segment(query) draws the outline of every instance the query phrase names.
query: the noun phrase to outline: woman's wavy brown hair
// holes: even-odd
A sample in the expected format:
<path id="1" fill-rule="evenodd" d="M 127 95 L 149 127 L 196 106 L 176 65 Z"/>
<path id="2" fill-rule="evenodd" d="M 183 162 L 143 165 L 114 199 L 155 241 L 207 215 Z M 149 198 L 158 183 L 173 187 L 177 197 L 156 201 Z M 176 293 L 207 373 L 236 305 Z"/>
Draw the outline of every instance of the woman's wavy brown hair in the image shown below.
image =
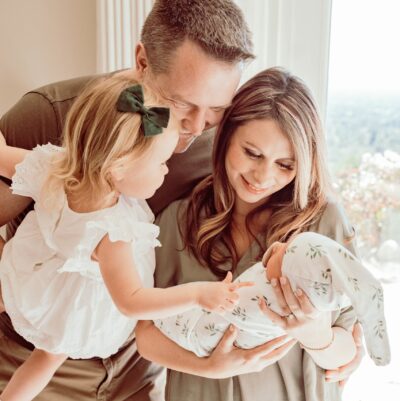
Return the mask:
<path id="1" fill-rule="evenodd" d="M 266 244 L 260 244 L 263 252 L 273 241 L 286 241 L 293 235 L 307 229 L 321 214 L 326 204 L 327 197 L 331 192 L 331 185 L 326 162 L 324 136 L 316 105 L 306 85 L 298 78 L 279 68 L 270 68 L 258 74 L 242 86 L 234 98 L 231 107 L 227 110 L 216 134 L 213 151 L 213 173 L 198 184 L 193 192 L 185 210 L 186 218 L 180 228 L 185 246 L 199 262 L 221 276 L 227 272 L 219 266 L 228 263 L 235 269 L 238 262 L 238 256 L 231 236 L 233 207 L 235 200 L 235 193 L 229 182 L 225 167 L 225 159 L 231 138 L 237 128 L 253 120 L 272 120 L 276 121 L 293 146 L 297 168 L 296 176 L 292 182 L 274 194 L 263 204 L 249 214 L 246 219 L 246 226 L 251 237 L 257 240 L 256 235 L 250 228 L 251 221 L 264 210 L 270 209 L 272 213 L 265 226 Z"/>

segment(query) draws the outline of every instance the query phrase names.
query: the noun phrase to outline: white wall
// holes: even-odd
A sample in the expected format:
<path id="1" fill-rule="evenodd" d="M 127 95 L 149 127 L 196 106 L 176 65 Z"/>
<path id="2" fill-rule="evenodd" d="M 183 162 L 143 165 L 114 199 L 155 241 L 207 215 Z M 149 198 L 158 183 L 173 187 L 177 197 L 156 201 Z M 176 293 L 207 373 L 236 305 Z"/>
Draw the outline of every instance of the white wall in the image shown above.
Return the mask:
<path id="1" fill-rule="evenodd" d="M 5 112 L 27 91 L 48 83 L 77 76 L 96 73 L 96 0 L 0 0 L 0 116 Z"/>

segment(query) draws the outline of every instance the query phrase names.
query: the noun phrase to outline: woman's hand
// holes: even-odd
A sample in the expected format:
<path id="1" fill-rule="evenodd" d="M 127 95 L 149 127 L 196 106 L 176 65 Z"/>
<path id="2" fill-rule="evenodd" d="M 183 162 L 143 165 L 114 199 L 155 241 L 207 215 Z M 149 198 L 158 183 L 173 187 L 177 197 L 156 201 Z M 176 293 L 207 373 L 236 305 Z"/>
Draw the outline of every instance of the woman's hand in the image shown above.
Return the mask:
<path id="1" fill-rule="evenodd" d="M 206 377 L 219 379 L 254 372 L 259 372 L 268 366 L 278 361 L 289 352 L 296 342 L 295 340 L 289 340 L 287 336 L 282 336 L 256 347 L 252 349 L 243 349 L 237 348 L 234 344 L 237 334 L 237 329 L 231 325 L 225 333 L 217 346 L 208 358 L 209 368 Z"/>
<path id="2" fill-rule="evenodd" d="M 317 349 L 323 348 L 332 341 L 333 332 L 332 331 L 331 314 L 328 312 L 323 313 L 318 311 L 312 304 L 304 292 L 298 289 L 294 292 L 291 287 L 289 282 L 286 277 L 281 277 L 280 280 L 272 279 L 271 283 L 276 295 L 278 303 L 286 316 L 283 317 L 269 309 L 262 299 L 259 306 L 265 315 L 284 330 L 292 337 L 298 340 L 304 347 Z"/>
<path id="3" fill-rule="evenodd" d="M 356 323 L 354 327 L 352 332 L 353 336 L 356 346 L 356 355 L 353 360 L 349 362 L 349 363 L 334 370 L 326 370 L 325 375 L 325 380 L 328 382 L 339 382 L 339 387 L 344 387 L 348 379 L 356 369 L 360 366 L 362 359 L 365 355 L 365 351 L 362 340 L 363 336 L 362 329 L 360 323 Z"/>

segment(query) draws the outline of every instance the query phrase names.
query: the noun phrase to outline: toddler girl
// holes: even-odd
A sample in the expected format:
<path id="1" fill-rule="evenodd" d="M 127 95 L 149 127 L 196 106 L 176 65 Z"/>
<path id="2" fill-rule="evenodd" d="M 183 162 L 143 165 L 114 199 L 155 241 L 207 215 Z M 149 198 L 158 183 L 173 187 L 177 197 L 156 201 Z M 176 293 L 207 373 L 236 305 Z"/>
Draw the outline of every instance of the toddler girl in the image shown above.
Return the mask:
<path id="1" fill-rule="evenodd" d="M 37 147 L 32 151 L 9 147 L 0 134 L 0 174 L 11 179 L 13 193 L 33 198 L 36 207 L 26 217 L 13 239 L 6 244 L 0 265 L 0 280 L 4 306 L 16 331 L 34 345 L 35 349 L 26 361 L 15 373 L 1 395 L 2 401 L 20 401 L 31 400 L 45 387 L 57 369 L 67 357 L 74 358 L 108 357 L 122 346 L 134 329 L 138 319 L 150 319 L 161 318 L 183 312 L 195 306 L 218 312 L 232 309 L 238 297 L 235 291 L 239 285 L 231 283 L 231 274 L 222 282 L 201 282 L 182 285 L 166 289 L 153 289 L 154 247 L 160 245 L 157 240 L 158 228 L 152 224 L 153 216 L 144 199 L 151 197 L 163 181 L 168 169 L 166 163 L 178 142 L 178 126 L 166 107 L 153 107 L 159 102 L 154 93 L 128 78 L 111 77 L 97 81 L 83 92 L 72 106 L 65 125 L 63 147 L 47 145 Z"/>

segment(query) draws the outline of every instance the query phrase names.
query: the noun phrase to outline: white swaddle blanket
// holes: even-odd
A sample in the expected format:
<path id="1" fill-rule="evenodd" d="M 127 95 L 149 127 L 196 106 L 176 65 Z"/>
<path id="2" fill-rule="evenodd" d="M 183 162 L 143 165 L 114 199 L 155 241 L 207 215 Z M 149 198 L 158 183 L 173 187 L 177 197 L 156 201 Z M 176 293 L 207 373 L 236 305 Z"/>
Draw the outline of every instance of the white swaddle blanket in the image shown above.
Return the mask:
<path id="1" fill-rule="evenodd" d="M 352 305 L 363 328 L 369 355 L 377 365 L 384 365 L 390 362 L 390 351 L 385 322 L 382 286 L 362 265 L 358 259 L 342 246 L 329 238 L 316 233 L 306 232 L 298 235 L 291 241 L 284 255 L 282 265 L 282 275 L 287 277 L 293 289 L 301 288 L 319 311 L 333 311 Z M 255 286 L 239 288 L 240 301 L 234 310 L 221 315 L 196 308 L 172 317 L 155 320 L 155 325 L 167 336 L 181 346 L 200 356 L 207 356 L 215 347 L 230 324 L 235 325 L 239 330 L 235 345 L 242 348 L 252 348 L 284 334 L 284 330 L 276 325 L 262 313 L 258 305 L 258 297 L 263 297 L 270 308 L 275 312 L 284 315 L 278 304 L 271 284 L 266 277 L 264 265 L 260 261 L 248 269 L 234 281 L 239 282 L 253 281 Z"/>

